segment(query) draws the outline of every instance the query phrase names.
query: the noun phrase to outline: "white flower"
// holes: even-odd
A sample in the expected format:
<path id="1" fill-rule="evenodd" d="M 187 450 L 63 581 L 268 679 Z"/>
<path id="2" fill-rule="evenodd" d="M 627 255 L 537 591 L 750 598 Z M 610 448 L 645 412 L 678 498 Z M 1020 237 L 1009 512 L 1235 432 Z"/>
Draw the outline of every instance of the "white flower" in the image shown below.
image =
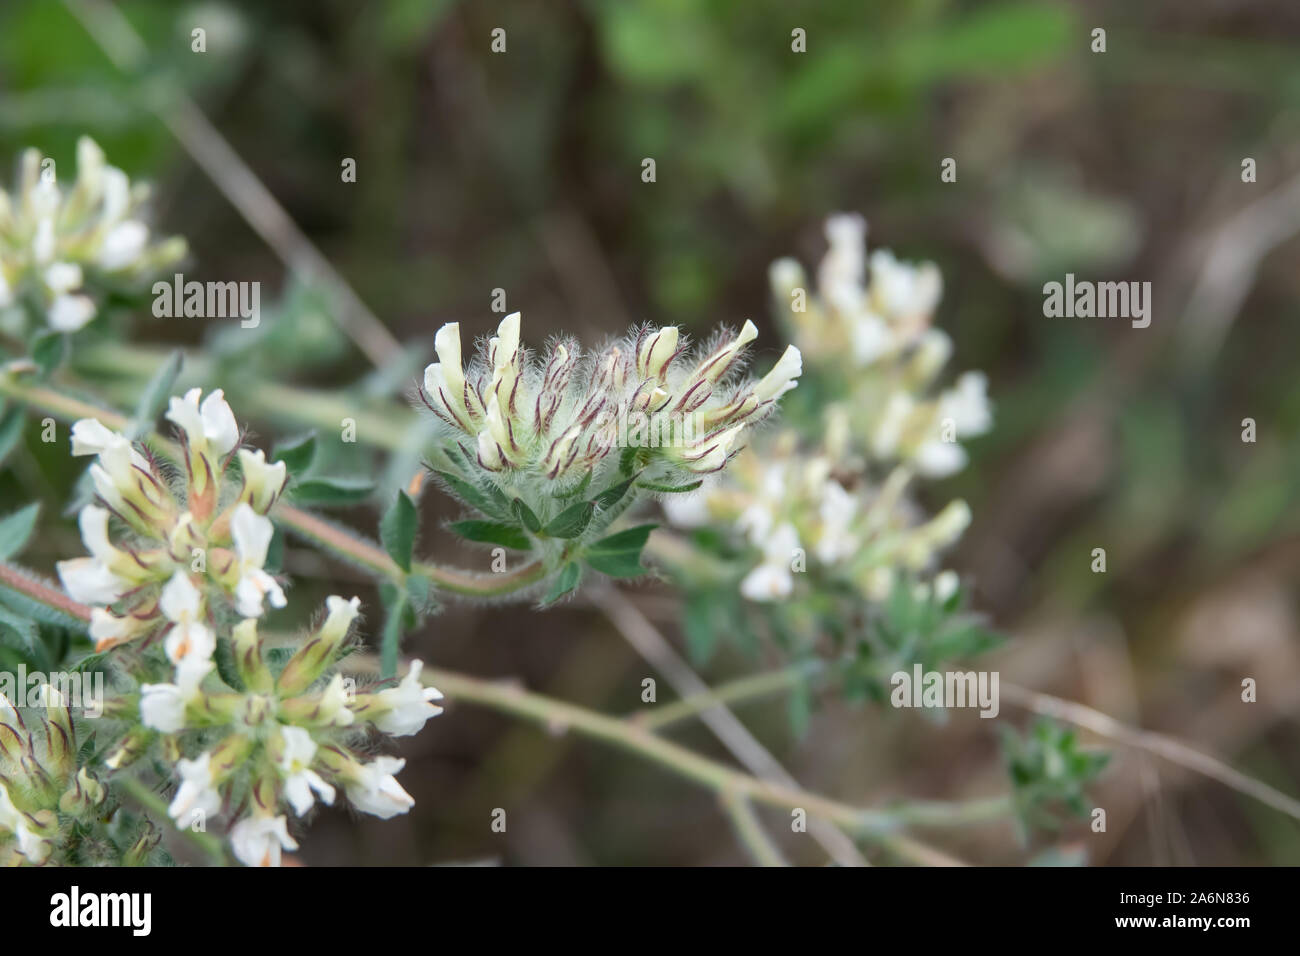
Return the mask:
<path id="1" fill-rule="evenodd" d="M 96 643 L 96 651 L 101 651 L 125 642 L 134 637 L 138 629 L 138 623 L 133 617 L 119 617 L 100 607 L 93 607 L 91 613 L 89 634 Z"/>
<path id="2" fill-rule="evenodd" d="M 185 714 L 188 703 L 198 695 L 201 681 L 215 666 L 210 660 L 186 657 L 178 664 L 176 670 L 176 683 L 146 684 L 141 685 L 141 720 L 147 726 L 165 733 L 177 733 L 186 726 Z"/>
<path id="3" fill-rule="evenodd" d="M 944 441 L 940 439 L 929 439 L 919 445 L 912 455 L 912 460 L 920 474 L 929 478 L 942 478 L 956 473 L 962 470 L 967 462 L 967 456 L 962 446 L 954 441 Z"/>
<path id="4" fill-rule="evenodd" d="M 57 295 L 72 292 L 81 286 L 83 279 L 81 267 L 73 263 L 57 262 L 47 267 L 44 276 L 44 281 L 47 288 Z"/>
<path id="5" fill-rule="evenodd" d="M 754 393 L 762 401 L 774 400 L 797 386 L 796 379 L 802 374 L 802 358 L 799 350 L 791 344 L 771 371 L 755 386 Z"/>
<path id="6" fill-rule="evenodd" d="M 971 436 L 986 433 L 992 426 L 992 416 L 987 394 L 987 378 L 982 372 L 967 372 L 960 376 L 954 388 L 941 394 L 939 415 L 941 419 L 952 419 L 958 436 Z"/>
<path id="7" fill-rule="evenodd" d="M 915 407 L 915 403 L 911 396 L 902 392 L 894 392 L 890 396 L 871 437 L 872 449 L 875 455 L 881 458 L 887 458 L 894 454 L 897 449 L 905 426 Z"/>
<path id="8" fill-rule="evenodd" d="M 793 579 L 789 570 L 785 565 L 777 564 L 761 563 L 751 570 L 741 582 L 740 589 L 743 596 L 755 602 L 765 602 L 787 597 L 793 589 Z"/>
<path id="9" fill-rule="evenodd" d="M 336 644 L 344 639 L 352 623 L 359 614 L 360 598 L 355 596 L 349 600 L 336 595 L 330 595 L 326 600 L 327 616 L 318 633 L 318 637 L 325 643 Z"/>
<path id="10" fill-rule="evenodd" d="M 148 242 L 149 229 L 142 223 L 134 220 L 127 220 L 113 227 L 105 237 L 99 252 L 98 263 L 101 269 L 110 272 L 122 270 L 134 264 L 143 252 Z"/>
<path id="11" fill-rule="evenodd" d="M 849 334 L 855 363 L 860 366 L 865 366 L 891 351 L 895 344 L 895 337 L 885 321 L 873 313 L 865 311 L 854 314 L 850 321 Z"/>
<path id="12" fill-rule="evenodd" d="M 110 515 L 107 510 L 93 505 L 86 505 L 79 514 L 78 522 L 83 542 L 93 558 L 110 567 L 118 565 L 123 554 L 111 542 L 108 535 L 108 527 Z"/>
<path id="13" fill-rule="evenodd" d="M 114 603 L 133 585 L 114 573 L 99 560 L 88 557 L 57 562 L 56 569 L 64 590 L 75 600 L 85 604 L 106 606 Z"/>
<path id="14" fill-rule="evenodd" d="M 274 529 L 269 519 L 256 513 L 247 503 L 241 502 L 235 509 L 231 522 L 231 534 L 238 559 L 238 581 L 235 594 L 240 614 L 246 617 L 257 617 L 262 614 L 264 597 L 275 608 L 285 607 L 286 599 L 278 583 L 263 568 Z"/>
<path id="15" fill-rule="evenodd" d="M 440 361 L 425 368 L 424 387 L 436 410 L 440 409 L 444 416 L 463 430 L 472 431 L 471 426 L 484 412 L 478 395 L 474 388 L 467 384 L 463 367 L 459 323 L 447 323 L 440 328 L 435 336 L 435 349 Z"/>
<path id="16" fill-rule="evenodd" d="M 335 673 L 326 687 L 320 694 L 317 709 L 317 718 L 321 723 L 336 726 L 349 726 L 355 721 L 355 716 L 348 706 L 353 699 L 345 683 L 342 673 Z"/>
<path id="17" fill-rule="evenodd" d="M 217 459 L 224 457 L 239 443 L 239 427 L 221 389 L 213 390 L 200 406 L 201 389 L 195 388 L 187 392 L 183 398 L 171 397 L 165 417 L 183 430 L 191 452 L 208 455 Z"/>
<path id="18" fill-rule="evenodd" d="M 281 865 L 281 850 L 296 850 L 299 846 L 288 834 L 286 816 L 280 815 L 273 817 L 251 817 L 240 821 L 232 827 L 229 837 L 234 854 L 244 865 L 265 867 Z"/>
<path id="19" fill-rule="evenodd" d="M 819 515 L 821 523 L 821 535 L 816 546 L 817 559 L 826 565 L 852 556 L 858 549 L 859 539 L 849 531 L 857 514 L 858 500 L 835 481 L 828 478 L 822 487 L 822 499 L 819 506 Z"/>
<path id="20" fill-rule="evenodd" d="M 818 283 L 822 294 L 833 307 L 847 314 L 852 314 L 860 308 L 864 275 L 864 251 L 867 226 L 864 218 L 858 214 L 837 214 L 828 218 L 825 225 L 825 234 L 829 244 L 829 248 L 818 269 Z"/>
<path id="21" fill-rule="evenodd" d="M 394 774 L 404 768 L 405 760 L 381 755 L 368 765 L 359 765 L 354 768 L 354 777 L 345 785 L 349 799 L 359 810 L 385 819 L 408 812 L 415 803 L 395 779 Z"/>
<path id="22" fill-rule="evenodd" d="M 667 326 L 643 337 L 639 343 L 636 354 L 636 369 L 641 379 L 651 379 L 662 380 L 670 361 L 677 352 L 679 337 L 679 329 L 674 326 Z"/>
<path id="23" fill-rule="evenodd" d="M 335 789 L 310 768 L 318 746 L 307 731 L 301 727 L 285 726 L 280 729 L 284 747 L 279 763 L 279 769 L 284 776 L 285 794 L 298 817 L 302 817 L 315 803 L 313 790 L 326 805 L 332 805 L 335 795 Z"/>
<path id="24" fill-rule="evenodd" d="M 785 522 L 776 527 L 763 543 L 764 556 L 762 562 L 743 579 L 740 590 L 745 597 L 754 601 L 769 601 L 787 597 L 793 589 L 792 565 L 796 550 L 800 547 L 798 535 L 792 524 Z"/>
<path id="25" fill-rule="evenodd" d="M 694 472 L 703 473 L 717 471 L 724 467 L 735 444 L 746 425 L 742 422 L 701 443 L 694 448 L 688 449 L 682 457 L 686 468 Z"/>
<path id="26" fill-rule="evenodd" d="M 287 476 L 287 469 L 284 461 L 267 464 L 263 450 L 253 451 L 242 449 L 237 453 L 243 475 L 243 486 L 240 497 L 247 502 L 260 514 L 266 514 L 283 489 Z"/>
<path id="27" fill-rule="evenodd" d="M 745 346 L 757 338 L 758 330 L 751 320 L 746 320 L 739 334 L 716 349 L 702 360 L 700 364 L 690 378 L 695 381 L 714 383 L 723 377 Z"/>
<path id="28" fill-rule="evenodd" d="M 159 604 L 164 616 L 173 623 L 164 645 L 168 657 L 174 663 L 179 663 L 186 658 L 210 659 L 215 649 L 216 643 L 215 635 L 199 620 L 202 614 L 202 596 L 184 571 L 176 571 L 162 591 Z"/>
<path id="29" fill-rule="evenodd" d="M 917 266 L 899 262 L 890 250 L 877 250 L 871 257 L 871 295 L 890 318 L 904 319 L 931 315 L 938 304 L 942 290 L 941 276 L 934 264 L 928 263 Z"/>
<path id="30" fill-rule="evenodd" d="M 169 814 L 179 826 L 188 826 L 219 813 L 222 798 L 215 788 L 210 765 L 210 753 L 206 752 L 194 760 L 180 759 L 176 765 L 182 780 L 168 809 Z"/>
<path id="31" fill-rule="evenodd" d="M 98 496 L 125 517 L 131 512 L 124 500 L 124 495 L 138 501 L 144 492 L 146 477 L 150 470 L 149 464 L 128 439 L 93 419 L 81 419 L 74 424 L 72 430 L 72 456 L 98 455 L 98 462 L 89 469 Z"/>
<path id="32" fill-rule="evenodd" d="M 676 493 L 666 495 L 660 503 L 670 523 L 682 528 L 692 528 L 705 526 L 711 519 L 708 494 L 703 493 L 687 494 Z"/>
<path id="33" fill-rule="evenodd" d="M 56 296 L 50 307 L 47 317 L 50 328 L 62 332 L 73 332 L 82 328 L 94 318 L 96 311 L 95 303 L 86 296 L 63 294 Z"/>
<path id="34" fill-rule="evenodd" d="M 424 687 L 419 678 L 423 665 L 422 661 L 413 659 L 407 674 L 398 686 L 381 691 L 376 697 L 382 711 L 374 720 L 375 725 L 383 732 L 396 736 L 412 735 L 419 732 L 430 718 L 442 713 L 442 708 L 430 702 L 443 699 L 443 694 L 433 687 Z"/>

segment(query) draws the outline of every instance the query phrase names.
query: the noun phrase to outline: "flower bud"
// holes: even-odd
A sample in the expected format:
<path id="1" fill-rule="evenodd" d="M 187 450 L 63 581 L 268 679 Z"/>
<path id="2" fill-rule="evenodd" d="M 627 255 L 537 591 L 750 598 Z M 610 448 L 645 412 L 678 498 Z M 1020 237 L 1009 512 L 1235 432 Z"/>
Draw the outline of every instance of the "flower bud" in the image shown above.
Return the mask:
<path id="1" fill-rule="evenodd" d="M 636 367 L 638 375 L 643 379 L 652 379 L 661 383 L 664 381 L 668 366 L 677 351 L 679 332 L 676 326 L 668 326 L 642 335 L 637 343 L 636 358 Z"/>
<path id="2" fill-rule="evenodd" d="M 327 600 L 327 617 L 316 635 L 291 658 L 277 679 L 276 686 L 281 696 L 294 696 L 303 692 L 320 677 L 332 661 L 346 638 L 352 623 L 359 614 L 360 600 L 357 596 L 348 601 L 339 596 L 330 596 Z"/>
<path id="3" fill-rule="evenodd" d="M 103 786 L 89 774 L 84 766 L 77 773 L 70 788 L 60 797 L 59 808 L 62 813 L 78 817 L 87 815 L 104 800 L 106 792 Z"/>
<path id="4" fill-rule="evenodd" d="M 238 501 L 249 504 L 257 514 L 266 515 L 279 497 L 287 481 L 287 467 L 284 462 L 266 463 L 264 452 L 259 449 L 252 451 L 240 448 L 238 455 L 243 476 L 243 484 L 240 491 Z"/>
<path id="5" fill-rule="evenodd" d="M 118 770 L 132 763 L 141 757 L 154 735 L 153 731 L 146 726 L 139 726 L 131 729 L 123 739 L 120 744 L 105 761 L 106 765 L 113 770 Z M 144 705 L 142 700 L 142 713 L 144 710 Z M 144 690 L 151 685 L 145 685 Z"/>
<path id="6" fill-rule="evenodd" d="M 232 632 L 234 658 L 237 671 L 247 690 L 259 694 L 267 694 L 274 688 L 274 680 L 262 656 L 256 618 L 245 618 L 235 626 Z"/>

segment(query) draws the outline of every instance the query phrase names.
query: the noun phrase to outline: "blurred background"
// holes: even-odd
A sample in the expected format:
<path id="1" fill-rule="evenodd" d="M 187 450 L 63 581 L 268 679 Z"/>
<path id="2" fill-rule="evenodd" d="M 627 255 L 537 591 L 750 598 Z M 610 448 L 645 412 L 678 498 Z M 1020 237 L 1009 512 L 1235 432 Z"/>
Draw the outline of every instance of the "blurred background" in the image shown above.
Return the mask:
<path id="1" fill-rule="evenodd" d="M 260 444 L 293 431 L 293 415 L 240 393 L 241 369 L 273 369 L 277 382 L 344 391 L 345 408 L 400 396 L 432 353 L 433 331 L 457 320 L 471 337 L 494 329 L 493 291 L 502 288 L 532 345 L 562 329 L 596 341 L 643 320 L 706 331 L 754 318 L 766 363 L 779 354 L 765 271 L 782 254 L 816 264 L 827 213 L 858 210 L 871 224 L 867 243 L 940 265 L 946 290 L 935 322 L 955 339 L 954 368 L 987 371 L 997 420 L 964 472 L 933 487 L 933 504 L 964 496 L 976 520 L 949 564 L 975 583 L 974 603 L 1009 640 L 992 663 L 1007 681 L 1082 702 L 1129 724 L 1173 734 L 1292 795 L 1300 792 L 1300 650 L 1296 582 L 1300 564 L 1300 56 L 1300 6 L 1283 0 L 899 3 L 651 0 L 465 3 L 412 0 L 118 4 L 144 45 L 134 53 L 110 32 L 91 37 L 97 4 L 7 0 L 0 7 L 0 155 L 7 170 L 30 144 L 72 169 L 76 137 L 89 133 L 131 177 L 152 180 L 157 229 L 190 240 L 186 279 L 259 280 L 273 323 L 238 339 L 199 320 L 123 317 L 135 341 L 154 347 L 205 344 L 211 365 L 186 373 L 226 390 L 238 415 L 252 415 Z M 300 856 L 306 864 L 729 864 L 747 860 L 712 796 L 620 751 L 455 704 L 403 750 L 416 812 L 387 822 L 327 810 L 315 820 Z M 1109 810 L 1106 834 L 1090 834 L 1086 821 L 1022 848 L 1008 825 L 970 829 L 942 842 L 965 858 L 988 863 L 1060 860 L 1098 864 L 1276 864 L 1300 862 L 1300 826 L 1285 815 L 1131 748 L 1118 747 L 1093 801 Z M 799 739 L 778 699 L 742 706 L 738 715 L 806 787 L 865 804 L 902 797 L 962 799 L 1006 790 L 993 724 L 1031 719 L 1007 699 L 997 722 L 962 711 L 941 727 L 903 713 L 825 701 Z M 405 651 L 452 670 L 520 679 L 530 688 L 612 714 L 636 712 L 647 667 L 600 614 L 580 601 L 555 610 L 453 604 L 406 641 Z M 294 279 L 175 134 L 175 113 L 190 97 L 405 350 L 380 374 L 330 318 L 344 306 L 321 284 Z M 1154 320 L 1144 331 L 1118 320 L 1044 318 L 1041 287 L 1064 276 L 1153 282 Z M 298 576 L 286 623 L 302 621 L 323 595 L 351 587 L 375 606 L 362 578 L 290 545 L 285 568 Z M 4 503 L 61 498 L 62 448 L 4 478 Z M 420 551 L 444 560 L 483 560 L 437 526 L 453 510 L 427 495 Z M 629 594 L 675 644 L 681 612 L 670 590 L 649 582 Z M 82 549 L 65 520 L 27 558 L 42 569 Z M 723 652 L 702 674 L 712 684 L 776 662 Z M 672 738 L 725 761 L 722 746 L 693 724 Z M 781 844 L 797 863 L 824 860 L 816 845 L 786 835 Z M 418 447 L 392 464 L 394 481 L 413 473 Z M 343 519 L 373 533 L 375 514 L 363 509 Z M 488 828 L 494 807 L 509 812 L 506 834 Z M 1107 573 L 1090 572 L 1094 547 L 1107 549 Z M 1244 677 L 1259 682 L 1257 703 L 1240 701 Z M 956 183 L 940 181 L 943 158 L 957 159 Z M 139 384 L 121 366 L 123 407 Z M 807 53 L 791 52 L 792 29 L 806 30 Z M 191 51 L 193 28 L 206 30 L 206 53 Z M 1257 422 L 1257 442 L 1242 442 L 1243 418 Z M 343 159 L 356 160 L 356 182 L 341 181 Z M 1091 52 L 1096 27 L 1106 29 L 1106 52 Z M 506 52 L 491 52 L 495 28 L 505 29 Z M 1243 159 L 1255 160 L 1256 182 L 1242 182 Z M 641 179 L 645 157 L 656 160 L 656 182 Z"/>

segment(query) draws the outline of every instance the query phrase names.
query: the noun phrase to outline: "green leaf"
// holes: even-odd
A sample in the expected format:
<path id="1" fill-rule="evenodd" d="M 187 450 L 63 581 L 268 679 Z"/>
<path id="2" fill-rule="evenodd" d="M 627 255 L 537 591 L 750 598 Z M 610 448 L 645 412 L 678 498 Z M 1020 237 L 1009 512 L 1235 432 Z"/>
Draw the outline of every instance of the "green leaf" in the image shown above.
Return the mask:
<path id="1" fill-rule="evenodd" d="M 33 531 L 40 509 L 40 503 L 33 503 L 0 519 L 0 561 L 7 561 L 17 556 L 26 545 Z"/>
<path id="2" fill-rule="evenodd" d="M 243 692 L 246 688 L 239 674 L 235 660 L 233 647 L 229 638 L 223 636 L 218 638 L 213 657 L 219 677 L 232 689 L 238 692 Z"/>
<path id="3" fill-rule="evenodd" d="M 543 528 L 543 533 L 551 537 L 566 539 L 574 538 L 580 535 L 590 522 L 595 510 L 595 503 L 591 501 L 581 501 L 563 510 Z"/>
<path id="4" fill-rule="evenodd" d="M 393 503 L 382 517 L 379 527 L 381 542 L 396 564 L 405 572 L 410 572 L 414 542 L 418 521 L 416 508 L 412 500 L 403 490 L 399 490 Z"/>
<path id="5" fill-rule="evenodd" d="M 55 331 L 49 331 L 37 337 L 31 347 L 31 357 L 43 376 L 47 376 L 63 362 L 67 350 L 65 334 Z"/>
<path id="6" fill-rule="evenodd" d="M 618 484 L 610 487 L 596 496 L 593 500 L 596 506 L 602 510 L 606 510 L 612 507 L 622 499 L 636 480 L 636 475 Z"/>
<path id="7" fill-rule="evenodd" d="M 368 479 L 360 477 L 336 477 L 330 478 L 318 477 L 299 482 L 293 492 L 295 499 L 301 502 L 324 505 L 341 504 L 352 504 L 366 500 L 374 490 L 374 483 Z"/>
<path id="8" fill-rule="evenodd" d="M 645 524 L 606 537 L 592 544 L 585 552 L 584 559 L 594 569 L 612 577 L 634 577 L 645 573 L 646 569 L 641 562 L 641 555 L 650 533 L 657 525 Z"/>
<path id="9" fill-rule="evenodd" d="M 176 349 L 160 366 L 146 386 L 136 408 L 134 416 L 127 431 L 128 437 L 137 439 L 152 431 L 153 426 L 172 392 L 183 363 L 183 353 Z"/>
<path id="10" fill-rule="evenodd" d="M 619 473 L 625 475 L 631 475 L 634 469 L 637 456 L 638 450 L 635 446 L 629 445 L 623 449 L 620 455 L 619 466 Z"/>
<path id="11" fill-rule="evenodd" d="M 451 492 L 464 503 L 491 517 L 504 520 L 509 517 L 509 509 L 501 509 L 493 499 L 472 484 L 449 472 L 435 470 L 435 474 L 443 481 Z"/>
<path id="12" fill-rule="evenodd" d="M 471 519 L 454 522 L 448 525 L 454 532 L 471 541 L 500 545 L 514 550 L 527 551 L 531 549 L 530 541 L 520 528 L 504 523 Z"/>
<path id="13" fill-rule="evenodd" d="M 30 655 L 38 654 L 40 650 L 40 639 L 37 622 L 0 604 L 0 635 L 11 634 L 17 639 L 18 646 L 24 651 Z"/>
<path id="14" fill-rule="evenodd" d="M 25 420 L 22 410 L 15 409 L 6 417 L 0 420 L 0 466 L 19 445 L 23 436 Z"/>
<path id="15" fill-rule="evenodd" d="M 285 463 L 288 474 L 296 476 L 305 474 L 310 468 L 315 458 L 317 448 L 315 432 L 308 432 L 303 434 L 275 444 L 271 459 Z"/>
<path id="16" fill-rule="evenodd" d="M 511 504 L 511 512 L 521 524 L 534 534 L 540 533 L 542 529 L 540 520 L 528 505 L 521 499 L 516 497 Z"/>
<path id="17" fill-rule="evenodd" d="M 577 484 L 568 490 L 556 493 L 554 497 L 563 499 L 577 496 L 585 494 L 591 483 L 594 474 L 594 470 L 589 470 Z"/>
<path id="18" fill-rule="evenodd" d="M 581 578 L 581 566 L 575 562 L 570 562 L 563 567 L 559 573 L 541 602 L 541 606 L 549 606 L 576 588 Z"/>
<path id="19" fill-rule="evenodd" d="M 386 610 L 381 647 L 381 677 L 390 678 L 396 675 L 397 661 L 404 624 L 409 605 L 405 594 L 398 591 L 391 583 L 385 582 L 381 589 L 381 598 Z"/>
<path id="20" fill-rule="evenodd" d="M 418 575 L 408 575 L 406 581 L 407 597 L 411 608 L 417 617 L 421 617 L 437 608 L 437 603 L 433 598 L 431 592 L 431 583 L 428 578 Z"/>
<path id="21" fill-rule="evenodd" d="M 637 487 L 657 493 L 689 493 L 701 487 L 703 483 L 703 479 L 683 485 L 668 485 L 646 482 L 638 483 Z"/>

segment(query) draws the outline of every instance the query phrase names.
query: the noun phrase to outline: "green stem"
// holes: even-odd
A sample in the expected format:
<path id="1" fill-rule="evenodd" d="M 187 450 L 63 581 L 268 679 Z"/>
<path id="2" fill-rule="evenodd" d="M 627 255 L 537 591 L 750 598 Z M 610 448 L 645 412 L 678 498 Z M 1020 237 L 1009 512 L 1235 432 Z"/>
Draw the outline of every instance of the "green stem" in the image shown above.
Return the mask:
<path id="1" fill-rule="evenodd" d="M 1012 798 L 1008 795 L 992 797 L 960 802 L 938 801 L 909 801 L 891 809 L 896 817 L 909 825 L 933 827 L 953 827 L 985 823 L 1011 816 L 1014 809 Z"/>
<path id="2" fill-rule="evenodd" d="M 751 777 L 656 736 L 638 726 L 510 685 L 471 677 L 444 670 L 425 668 L 422 676 L 451 699 L 476 704 L 533 721 L 549 729 L 571 729 L 657 763 L 691 781 L 723 795 L 789 810 L 801 809 L 811 816 L 824 818 L 849 831 L 874 842 L 908 860 L 925 865 L 961 865 L 959 860 L 900 833 L 901 818 L 894 812 L 861 808 L 795 788 Z"/>
<path id="3" fill-rule="evenodd" d="M 719 685 L 708 692 L 691 696 L 666 704 L 651 711 L 639 711 L 629 718 L 648 730 L 659 731 L 672 724 L 695 717 L 713 707 L 730 705 L 792 688 L 810 679 L 826 670 L 826 661 L 810 660 L 781 670 L 757 673 Z"/>
<path id="4" fill-rule="evenodd" d="M 759 865 L 767 867 L 783 867 L 788 865 L 780 851 L 768 836 L 749 801 L 732 793 L 724 793 L 718 798 L 731 819 L 738 838 Z"/>

